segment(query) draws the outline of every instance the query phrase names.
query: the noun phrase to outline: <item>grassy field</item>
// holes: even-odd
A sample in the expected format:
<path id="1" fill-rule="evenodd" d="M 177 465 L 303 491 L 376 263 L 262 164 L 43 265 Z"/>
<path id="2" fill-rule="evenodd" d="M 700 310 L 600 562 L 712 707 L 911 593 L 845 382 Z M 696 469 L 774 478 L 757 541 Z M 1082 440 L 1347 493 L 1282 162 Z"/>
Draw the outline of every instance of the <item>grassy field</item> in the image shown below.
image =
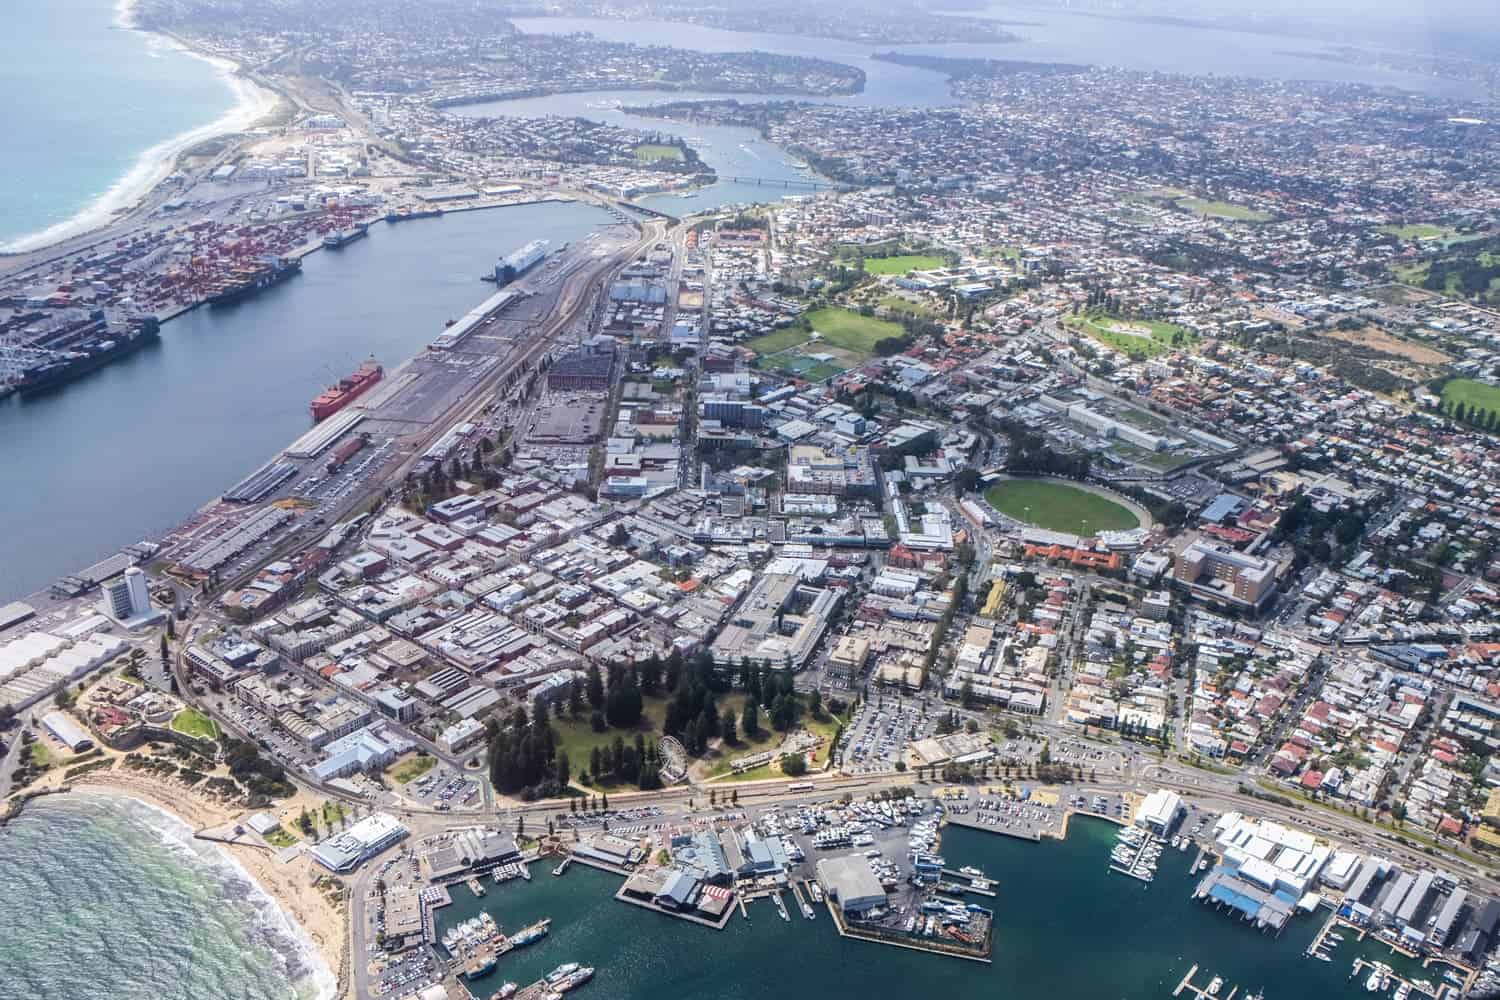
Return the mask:
<path id="1" fill-rule="evenodd" d="M 807 318 L 814 331 L 821 335 L 823 342 L 861 355 L 863 359 L 872 356 L 875 343 L 882 339 L 903 336 L 905 331 L 900 324 L 862 315 L 845 309 L 829 307 L 808 313 Z"/>
<path id="2" fill-rule="evenodd" d="M 784 374 L 814 382 L 819 382 L 837 375 L 846 370 L 846 366 L 834 364 L 809 357 L 801 351 L 794 350 L 775 355 L 762 361 L 761 367 L 767 370 L 780 372 Z"/>
<path id="3" fill-rule="evenodd" d="M 1379 232 L 1391 235 L 1403 240 L 1430 240 L 1442 238 L 1452 235 L 1454 231 L 1446 227 L 1428 223 L 1415 223 L 1404 225 L 1388 225 L 1379 227 Z"/>
<path id="4" fill-rule="evenodd" d="M 1232 221 L 1239 221 L 1261 223 L 1272 221 L 1274 215 L 1232 203 L 1187 197 L 1179 199 L 1176 203 L 1179 207 L 1197 214 Z"/>
<path id="5" fill-rule="evenodd" d="M 1468 410 L 1493 410 L 1500 411 L 1500 387 L 1469 379 L 1457 378 L 1445 383 L 1441 394 L 1444 409 L 1462 403 Z"/>
<path id="6" fill-rule="evenodd" d="M 788 327 L 745 342 L 745 346 L 762 356 L 778 353 L 807 342 L 810 338 L 808 333 L 796 327 Z"/>
<path id="7" fill-rule="evenodd" d="M 201 739 L 216 740 L 219 736 L 218 726 L 209 718 L 199 711 L 189 708 L 178 713 L 171 722 L 171 728 L 175 731 L 191 737 Z"/>
<path id="8" fill-rule="evenodd" d="M 1174 324 L 1147 320 L 1125 320 L 1099 312 L 1067 318 L 1066 325 L 1111 348 L 1130 354 L 1143 354 L 1148 358 L 1193 345 L 1198 339 L 1190 330 Z"/>
<path id="9" fill-rule="evenodd" d="M 296 837 L 282 828 L 278 828 L 267 835 L 263 838 L 272 846 L 278 848 L 286 848 L 294 845 L 299 841 Z"/>
<path id="10" fill-rule="evenodd" d="M 669 160 L 683 160 L 683 154 L 681 149 L 675 146 L 660 144 L 652 144 L 648 143 L 639 145 L 633 151 L 636 158 L 644 162 L 655 162 Z"/>
<path id="11" fill-rule="evenodd" d="M 995 508 L 1008 516 L 1045 529 L 1078 534 L 1103 530 L 1125 530 L 1137 527 L 1140 522 L 1133 513 L 1109 499 L 1064 483 L 1047 480 L 1006 480 L 985 491 L 986 500 Z"/>
<path id="12" fill-rule="evenodd" d="M 660 739 L 664 714 L 665 699 L 658 697 L 646 697 L 644 701 L 641 722 L 633 729 L 608 728 L 602 733 L 595 733 L 590 724 L 591 712 L 586 710 L 577 720 L 569 719 L 566 714 L 552 716 L 551 723 L 558 735 L 558 749 L 567 753 L 571 770 L 575 776 L 589 769 L 592 749 L 596 746 L 603 748 L 611 746 L 617 735 L 629 745 L 633 745 L 636 733 L 644 734 L 648 742 Z M 615 785 L 600 782 L 596 779 L 591 783 L 594 788 L 611 788 Z"/>
<path id="13" fill-rule="evenodd" d="M 436 758 L 428 754 L 421 755 L 413 753 L 404 756 L 393 763 L 386 773 L 395 783 L 404 785 L 421 777 L 430 771 L 437 763 Z"/>
<path id="14" fill-rule="evenodd" d="M 896 294 L 891 294 L 883 297 L 877 302 L 879 306 L 894 312 L 927 318 L 936 315 L 935 310 L 928 305 Z"/>
<path id="15" fill-rule="evenodd" d="M 865 259 L 865 272 L 875 275 L 904 275 L 914 270 L 930 270 L 942 267 L 946 262 L 944 258 L 927 255 L 899 255 L 887 257 Z"/>

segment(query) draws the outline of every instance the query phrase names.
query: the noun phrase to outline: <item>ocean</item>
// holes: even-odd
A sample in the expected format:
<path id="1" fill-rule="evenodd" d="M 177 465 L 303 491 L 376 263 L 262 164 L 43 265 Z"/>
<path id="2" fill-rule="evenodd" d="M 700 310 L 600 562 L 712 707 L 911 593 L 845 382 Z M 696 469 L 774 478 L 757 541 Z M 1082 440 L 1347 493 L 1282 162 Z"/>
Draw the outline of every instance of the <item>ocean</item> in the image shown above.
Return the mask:
<path id="1" fill-rule="evenodd" d="M 0 105 L 0 133 L 7 140 L 0 192 L 0 249 L 17 248 L 45 230 L 59 231 L 71 221 L 106 220 L 110 210 L 152 180 L 155 165 L 179 138 L 211 125 L 236 109 L 240 95 L 218 68 L 159 37 L 121 27 L 115 0 L 9 0 L 0 6 L 0 90 L 9 96 Z"/>
<path id="2" fill-rule="evenodd" d="M 78 792 L 37 800 L 0 835 L 0 1000 L 58 997 L 72 1000 L 318 1000 L 333 995 L 334 976 L 304 936 L 231 858 L 210 844 L 193 840 L 187 825 L 137 800 L 111 795 Z"/>

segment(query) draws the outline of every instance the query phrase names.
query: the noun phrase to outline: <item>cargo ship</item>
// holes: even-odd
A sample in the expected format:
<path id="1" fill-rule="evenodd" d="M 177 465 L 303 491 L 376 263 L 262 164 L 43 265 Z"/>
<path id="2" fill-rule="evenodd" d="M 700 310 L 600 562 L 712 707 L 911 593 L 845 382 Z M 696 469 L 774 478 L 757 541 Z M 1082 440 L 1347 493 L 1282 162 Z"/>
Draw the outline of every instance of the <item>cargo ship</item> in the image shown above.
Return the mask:
<path id="1" fill-rule="evenodd" d="M 395 223 L 404 221 L 442 216 L 445 211 L 441 208 L 415 209 L 405 208 L 386 212 L 385 219 L 388 223 Z"/>
<path id="2" fill-rule="evenodd" d="M 322 243 L 325 248 L 332 249 L 337 249 L 368 235 L 368 224 L 360 223 L 347 230 L 338 230 L 323 237 Z"/>
<path id="3" fill-rule="evenodd" d="M 132 320 L 124 329 L 107 329 L 23 369 L 11 387 L 22 395 L 52 388 L 70 381 L 160 340 L 158 320 L 153 316 Z"/>
<path id="4" fill-rule="evenodd" d="M 520 277 L 545 258 L 550 242 L 546 240 L 535 240 L 528 243 L 513 253 L 499 260 L 493 269 L 493 279 L 497 285 L 502 287 Z"/>
<path id="5" fill-rule="evenodd" d="M 338 412 L 380 381 L 383 376 L 383 367 L 371 359 L 361 364 L 352 374 L 327 389 L 310 402 L 310 410 L 315 421 L 320 421 Z"/>
<path id="6" fill-rule="evenodd" d="M 209 306 L 220 306 L 232 304 L 259 293 L 300 273 L 303 264 L 299 258 L 277 258 L 272 260 L 236 270 L 223 282 L 218 285 L 207 298 Z"/>

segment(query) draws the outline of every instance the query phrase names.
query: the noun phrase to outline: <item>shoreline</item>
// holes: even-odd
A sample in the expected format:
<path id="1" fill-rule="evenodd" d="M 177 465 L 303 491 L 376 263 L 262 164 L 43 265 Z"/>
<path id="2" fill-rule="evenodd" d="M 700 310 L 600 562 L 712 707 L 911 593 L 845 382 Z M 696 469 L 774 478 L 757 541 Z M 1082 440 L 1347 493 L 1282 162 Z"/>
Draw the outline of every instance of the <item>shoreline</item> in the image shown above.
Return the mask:
<path id="1" fill-rule="evenodd" d="M 176 37 L 137 26 L 135 14 L 136 0 L 118 0 L 115 8 L 114 27 L 139 34 L 148 47 L 161 47 L 176 51 L 209 64 L 229 90 L 231 104 L 217 119 L 156 143 L 138 154 L 128 170 L 100 195 L 90 197 L 83 206 L 66 219 L 0 244 L 0 255 L 17 255 L 35 252 L 103 228 L 138 206 L 160 183 L 173 173 L 179 155 L 196 145 L 226 135 L 244 131 L 271 113 L 283 99 L 282 95 L 251 80 L 236 62 L 199 51 Z"/>
<path id="2" fill-rule="evenodd" d="M 272 920 L 299 947 L 304 974 L 297 985 L 313 987 L 315 1000 L 334 1000 L 345 995 L 341 983 L 347 948 L 347 913 L 343 907 L 334 907 L 311 883 L 311 877 L 321 873 L 305 855 L 288 862 L 280 862 L 274 852 L 243 844 L 233 844 L 199 835 L 206 829 L 230 824 L 245 812 L 204 798 L 193 790 L 159 781 L 151 776 L 106 769 L 85 774 L 68 782 L 74 794 L 133 799 L 183 827 L 193 844 L 204 844 L 212 848 L 220 861 L 253 886 L 260 898 L 250 900 L 260 920 Z"/>

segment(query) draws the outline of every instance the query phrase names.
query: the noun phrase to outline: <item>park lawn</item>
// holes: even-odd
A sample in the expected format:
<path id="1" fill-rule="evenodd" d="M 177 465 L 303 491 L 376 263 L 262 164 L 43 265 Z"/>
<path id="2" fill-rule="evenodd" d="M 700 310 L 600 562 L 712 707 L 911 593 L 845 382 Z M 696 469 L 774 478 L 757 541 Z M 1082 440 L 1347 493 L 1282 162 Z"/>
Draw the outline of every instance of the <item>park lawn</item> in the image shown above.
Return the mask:
<path id="1" fill-rule="evenodd" d="M 892 294 L 882 297 L 878 302 L 879 306 L 894 312 L 904 313 L 920 317 L 933 317 L 936 313 L 932 307 L 924 303 L 913 300 L 897 294 Z"/>
<path id="2" fill-rule="evenodd" d="M 811 358 L 801 350 L 794 350 L 775 355 L 760 362 L 760 366 L 766 370 L 779 372 L 786 375 L 814 382 L 820 382 L 838 375 L 857 362 L 858 359 L 851 360 L 846 364 L 837 364 Z"/>
<path id="3" fill-rule="evenodd" d="M 811 337 L 808 333 L 796 327 L 787 327 L 769 334 L 749 340 L 743 345 L 762 356 L 778 353 L 807 342 Z"/>
<path id="4" fill-rule="evenodd" d="M 429 754 L 421 754 L 411 753 L 400 758 L 387 769 L 387 776 L 397 784 L 404 785 L 423 776 L 436 766 L 436 758 Z"/>
<path id="5" fill-rule="evenodd" d="M 1179 207 L 1199 215 L 1205 215 L 1230 221 L 1261 223 L 1272 221 L 1274 216 L 1268 213 L 1232 203 L 1187 197 L 1179 199 L 1176 203 Z"/>
<path id="6" fill-rule="evenodd" d="M 933 270 L 944 266 L 946 262 L 944 258 L 928 255 L 913 255 L 909 254 L 865 259 L 864 265 L 866 273 L 876 275 L 904 275 L 915 270 Z"/>
<path id="7" fill-rule="evenodd" d="M 1085 334 L 1098 342 L 1127 354 L 1141 354 L 1152 357 L 1195 344 L 1198 339 L 1191 331 L 1175 324 L 1149 320 L 1125 320 L 1100 311 L 1071 317 L 1065 321 L 1069 328 Z M 1137 334 L 1113 328 L 1114 324 L 1141 328 L 1149 333 Z"/>
<path id="8" fill-rule="evenodd" d="M 587 706 L 576 720 L 568 717 L 564 705 L 561 713 L 554 713 L 550 720 L 558 739 L 557 749 L 567 753 L 571 772 L 575 776 L 590 769 L 591 750 L 595 747 L 605 748 L 611 746 L 617 736 L 632 746 L 636 733 L 642 733 L 648 741 L 660 741 L 665 711 L 665 698 L 648 696 L 643 699 L 643 710 L 641 719 L 637 726 L 627 729 L 608 728 L 602 733 L 595 733 L 590 723 L 592 712 Z M 595 780 L 590 785 L 595 788 L 610 788 L 616 785 Z"/>
<path id="9" fill-rule="evenodd" d="M 55 762 L 52 753 L 42 740 L 39 739 L 31 744 L 29 750 L 32 766 L 44 769 L 49 767 Z"/>
<path id="10" fill-rule="evenodd" d="M 180 712 L 172 719 L 171 726 L 172 730 L 197 739 L 217 740 L 219 736 L 219 729 L 212 719 L 195 709 L 187 708 Z"/>
<path id="11" fill-rule="evenodd" d="M 637 159 L 646 162 L 653 162 L 683 159 L 682 149 L 672 145 L 645 143 L 635 147 L 634 154 Z"/>
<path id="12" fill-rule="evenodd" d="M 874 345 L 882 339 L 904 337 L 905 331 L 901 324 L 872 317 L 867 317 L 845 309 L 833 307 L 827 307 L 807 313 L 807 318 L 813 330 L 820 334 L 823 342 L 859 355 L 861 360 L 866 360 L 874 354 Z"/>
<path id="13" fill-rule="evenodd" d="M 298 843 L 298 838 L 282 828 L 278 828 L 265 835 L 264 839 L 272 846 L 279 849 L 290 847 Z"/>
<path id="14" fill-rule="evenodd" d="M 1124 507 L 1106 498 L 1076 487 L 1050 480 L 1005 480 L 985 491 L 985 498 L 996 509 L 1010 517 L 1049 530 L 1079 534 L 1104 530 L 1127 530 L 1140 526 L 1137 517 Z"/>
<path id="15" fill-rule="evenodd" d="M 1388 225 L 1379 227 L 1378 231 L 1405 240 L 1431 240 L 1446 237 L 1452 235 L 1454 231 L 1446 227 L 1428 223 L 1414 223 L 1403 225 Z"/>
<path id="16" fill-rule="evenodd" d="M 1462 403 L 1468 411 L 1500 411 L 1500 387 L 1470 379 L 1456 378 L 1444 384 L 1441 395 L 1444 410 Z"/>

